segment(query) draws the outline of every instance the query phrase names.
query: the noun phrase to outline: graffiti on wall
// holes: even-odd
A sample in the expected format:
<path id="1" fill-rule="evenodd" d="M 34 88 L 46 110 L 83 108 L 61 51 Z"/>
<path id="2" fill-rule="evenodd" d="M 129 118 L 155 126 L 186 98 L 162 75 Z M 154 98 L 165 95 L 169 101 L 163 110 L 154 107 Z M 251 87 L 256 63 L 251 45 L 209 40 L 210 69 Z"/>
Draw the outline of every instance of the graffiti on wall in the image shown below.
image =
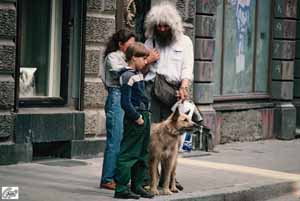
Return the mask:
<path id="1" fill-rule="evenodd" d="M 250 26 L 250 10 L 251 0 L 229 0 L 229 2 L 234 9 L 236 18 L 235 17 L 236 25 L 237 45 L 236 44 L 237 49 L 236 54 L 236 73 L 238 73 L 245 70 L 245 54 L 247 46 L 248 37 Z"/>

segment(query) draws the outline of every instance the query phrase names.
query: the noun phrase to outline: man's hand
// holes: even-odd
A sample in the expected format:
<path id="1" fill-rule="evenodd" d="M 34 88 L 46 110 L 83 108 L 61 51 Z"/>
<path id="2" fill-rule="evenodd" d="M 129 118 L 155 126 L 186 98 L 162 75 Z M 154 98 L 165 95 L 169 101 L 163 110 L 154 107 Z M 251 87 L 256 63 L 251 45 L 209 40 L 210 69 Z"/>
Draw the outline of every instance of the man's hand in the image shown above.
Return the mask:
<path id="1" fill-rule="evenodd" d="M 144 123 L 144 121 L 141 115 L 135 122 L 139 125 L 143 125 Z"/>
<path id="2" fill-rule="evenodd" d="M 159 52 L 155 49 L 150 49 L 149 52 L 150 52 L 148 57 L 146 59 L 147 64 L 146 65 L 141 71 L 145 76 L 149 71 L 150 69 L 150 65 L 148 64 L 151 64 L 157 61 L 158 59 L 159 61 L 160 56 Z"/>
<path id="3" fill-rule="evenodd" d="M 178 99 L 182 100 L 183 101 L 188 99 L 189 95 L 189 80 L 185 79 L 183 81 L 182 79 L 181 85 L 178 91 L 177 90 L 177 95 Z"/>
<path id="4" fill-rule="evenodd" d="M 148 57 L 147 58 L 147 64 L 151 64 L 155 62 L 160 59 L 160 53 L 155 49 L 150 49 L 149 51 L 150 53 Z"/>
<path id="5" fill-rule="evenodd" d="M 182 88 L 181 86 L 177 92 L 176 97 L 177 95 L 178 100 L 182 100 L 183 101 L 188 99 L 189 95 L 189 89 L 187 88 Z"/>

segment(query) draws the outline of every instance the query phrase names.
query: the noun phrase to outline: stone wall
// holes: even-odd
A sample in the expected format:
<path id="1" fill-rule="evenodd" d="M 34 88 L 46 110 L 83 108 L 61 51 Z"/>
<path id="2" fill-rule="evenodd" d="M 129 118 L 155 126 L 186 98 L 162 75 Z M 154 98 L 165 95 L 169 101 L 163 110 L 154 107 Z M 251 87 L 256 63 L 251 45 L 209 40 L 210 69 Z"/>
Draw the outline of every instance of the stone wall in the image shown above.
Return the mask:
<path id="1" fill-rule="evenodd" d="M 194 28 L 195 20 L 196 6 L 196 2 L 192 0 L 177 0 L 176 3 L 176 7 L 182 17 L 184 24 L 185 32 L 194 42 L 195 34 L 195 26 Z"/>
<path id="2" fill-rule="evenodd" d="M 293 104 L 291 103 L 294 97 L 294 73 L 296 44 L 297 0 L 275 0 L 274 3 L 273 30 L 272 59 L 272 77 L 271 92 L 273 100 L 276 102 L 276 106 L 274 119 L 275 123 L 274 132 L 277 138 L 286 140 L 295 138 L 296 118 L 296 110 Z"/>
<path id="3" fill-rule="evenodd" d="M 195 75 L 194 82 L 194 99 L 197 104 L 209 104 L 213 103 L 213 92 L 214 70 L 214 61 L 215 47 L 216 25 L 216 18 L 217 0 L 207 1 L 201 0 L 197 1 L 196 28 L 195 51 L 195 68 L 194 75 Z"/>
<path id="4" fill-rule="evenodd" d="M 274 109 L 264 109 L 240 111 L 222 112 L 217 112 L 217 121 L 214 143 L 219 144 L 228 143 L 238 141 L 254 141 L 264 139 L 268 139 L 273 138 L 273 129 L 274 113 Z"/>
<path id="5" fill-rule="evenodd" d="M 11 1 L 0 1 L 0 143 L 4 141 L 9 141 L 13 139 L 15 116 L 12 112 L 14 104 L 14 93 L 15 83 L 13 77 L 15 70 L 15 53 L 16 48 L 15 44 L 16 34 L 16 9 L 15 4 Z"/>
<path id="6" fill-rule="evenodd" d="M 194 99 L 195 103 L 199 105 L 199 110 L 203 113 L 204 117 L 204 121 L 205 125 L 209 127 L 214 135 L 214 139 L 217 139 L 216 132 L 216 112 L 213 107 L 213 103 L 214 75 L 214 70 L 215 66 L 214 59 L 215 52 L 216 34 L 216 20 L 217 8 L 219 1 L 217 0 L 205 1 L 207 0 L 197 0 L 196 9 L 195 32 L 195 52 L 194 75 Z M 214 144 L 217 144 L 215 140 Z"/>
<path id="7" fill-rule="evenodd" d="M 85 134 L 89 136 L 104 135 L 106 131 L 105 130 L 105 116 L 104 109 L 105 101 L 107 93 L 101 80 L 99 76 L 99 71 L 102 66 L 102 57 L 106 43 L 111 34 L 115 33 L 115 22 L 116 0 L 88 0 L 87 3 L 86 30 L 86 46 L 85 69 L 84 107 L 85 109 Z"/>
<path id="8" fill-rule="evenodd" d="M 295 95 L 297 97 L 298 90 L 294 90 L 294 85 L 297 85 L 298 80 L 294 80 L 294 76 L 298 78 L 297 73 L 299 71 L 295 67 L 295 74 L 294 74 L 295 58 L 296 55 L 296 63 L 298 57 L 295 51 L 297 47 L 296 34 L 297 0 L 277 0 L 273 1 L 272 9 L 274 13 L 271 26 L 273 30 L 272 40 L 271 57 L 271 94 L 274 105 L 271 107 L 265 107 L 261 102 L 259 108 L 252 107 L 250 101 L 244 101 L 244 105 L 250 105 L 247 109 L 232 104 L 231 110 L 223 110 L 214 103 L 213 91 L 214 73 L 215 38 L 216 34 L 216 8 L 221 1 L 215 0 L 209 1 L 203 0 L 197 0 L 196 21 L 195 60 L 195 69 L 194 100 L 199 106 L 200 110 L 204 111 L 205 124 L 210 127 L 215 135 L 215 144 L 236 141 L 250 141 L 262 139 L 271 138 L 275 136 L 281 139 L 293 139 L 295 128 L 295 107 L 291 103 Z M 228 107 L 231 103 L 224 103 Z M 213 113 L 215 108 L 218 113 Z"/>

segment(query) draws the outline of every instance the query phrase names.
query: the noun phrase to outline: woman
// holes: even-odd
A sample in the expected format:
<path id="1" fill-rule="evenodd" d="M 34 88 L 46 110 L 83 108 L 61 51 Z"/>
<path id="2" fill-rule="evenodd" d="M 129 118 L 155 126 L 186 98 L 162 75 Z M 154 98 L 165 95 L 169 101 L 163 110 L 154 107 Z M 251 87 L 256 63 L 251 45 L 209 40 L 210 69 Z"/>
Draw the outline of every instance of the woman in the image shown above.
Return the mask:
<path id="1" fill-rule="evenodd" d="M 119 77 L 119 71 L 123 68 L 127 66 L 125 59 L 125 51 L 127 50 L 128 46 L 135 42 L 135 34 L 125 30 L 121 30 L 112 35 L 112 36 L 107 44 L 106 49 L 104 53 L 104 67 L 100 73 L 101 78 L 105 85 L 108 92 L 107 100 L 105 104 L 106 124 L 107 139 L 106 140 L 106 146 L 104 154 L 104 158 L 102 171 L 102 175 L 100 184 L 100 188 L 114 190 L 116 185 L 114 181 L 115 172 L 116 164 L 117 157 L 120 149 L 120 143 L 122 139 L 123 131 L 123 121 L 124 113 L 121 107 L 120 102 L 121 94 L 120 90 Z"/>

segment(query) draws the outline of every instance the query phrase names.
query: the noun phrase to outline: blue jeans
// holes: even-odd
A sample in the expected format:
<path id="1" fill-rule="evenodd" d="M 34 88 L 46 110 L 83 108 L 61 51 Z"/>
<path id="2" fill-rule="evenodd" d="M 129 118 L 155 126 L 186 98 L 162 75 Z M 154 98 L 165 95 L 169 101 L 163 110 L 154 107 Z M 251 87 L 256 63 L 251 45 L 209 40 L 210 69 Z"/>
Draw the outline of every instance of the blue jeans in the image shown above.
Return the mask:
<path id="1" fill-rule="evenodd" d="M 123 124 L 124 112 L 121 107 L 121 93 L 119 88 L 115 88 L 111 87 L 112 88 L 108 88 L 108 94 L 105 106 L 106 120 L 106 146 L 104 154 L 104 158 L 102 172 L 101 183 L 105 183 L 110 182 L 114 179 L 117 159 L 120 149 L 120 144 L 122 139 L 123 133 Z"/>

